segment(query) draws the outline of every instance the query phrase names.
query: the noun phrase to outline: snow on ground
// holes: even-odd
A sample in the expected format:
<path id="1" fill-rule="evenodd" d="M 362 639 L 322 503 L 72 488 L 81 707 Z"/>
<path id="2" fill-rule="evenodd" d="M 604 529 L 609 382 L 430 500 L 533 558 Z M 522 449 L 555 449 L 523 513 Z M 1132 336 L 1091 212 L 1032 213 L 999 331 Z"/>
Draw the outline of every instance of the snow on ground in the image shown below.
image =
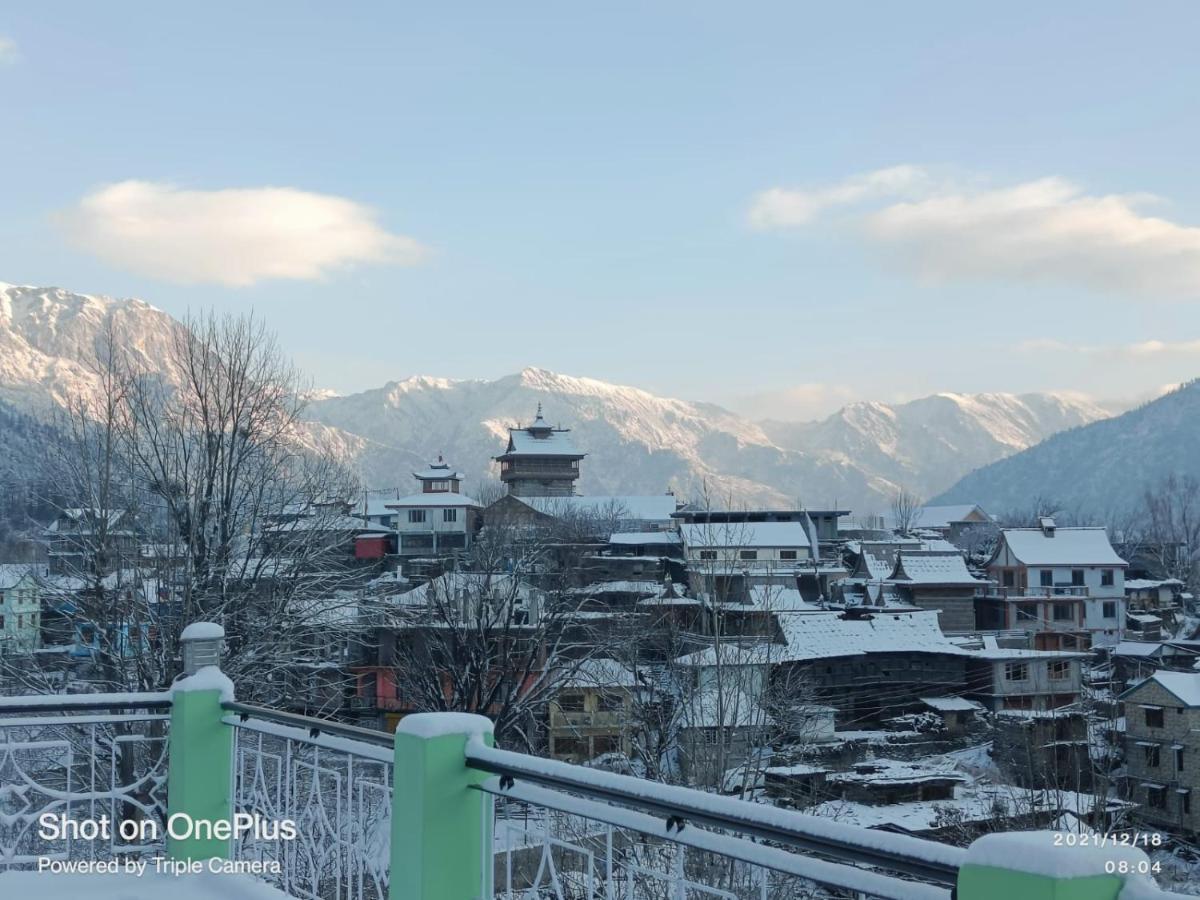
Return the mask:
<path id="1" fill-rule="evenodd" d="M 176 900 L 288 900 L 288 895 L 265 883 L 244 875 L 229 875 L 204 872 L 176 876 L 149 870 L 142 877 L 124 873 L 78 874 L 26 871 L 13 871 L 0 874 L 0 897 L 36 897 L 40 900 L 76 900 L 85 896 L 89 900 L 162 900 L 166 897 Z"/>

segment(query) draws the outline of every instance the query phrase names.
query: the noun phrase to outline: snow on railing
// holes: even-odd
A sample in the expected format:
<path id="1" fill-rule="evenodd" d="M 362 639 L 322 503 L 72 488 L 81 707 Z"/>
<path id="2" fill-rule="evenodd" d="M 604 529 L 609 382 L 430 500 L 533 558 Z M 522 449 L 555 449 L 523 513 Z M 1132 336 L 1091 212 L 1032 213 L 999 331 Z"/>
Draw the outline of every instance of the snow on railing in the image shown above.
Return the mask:
<path id="1" fill-rule="evenodd" d="M 165 818 L 170 694 L 92 694 L 0 698 L 0 869 L 35 868 L 39 860 L 108 860 L 123 856 L 162 852 Z M 41 824 L 46 815 L 53 817 L 51 828 Z"/>
<path id="2" fill-rule="evenodd" d="M 224 708 L 234 713 L 223 718 L 235 731 L 234 770 L 234 809 L 266 823 L 293 823 L 294 837 L 286 839 L 269 826 L 260 832 L 248 831 L 233 846 L 234 859 L 279 864 L 261 871 L 263 876 L 294 897 L 312 900 L 386 900 L 388 894 L 393 755 L 390 736 L 381 732 L 361 734 L 365 730 L 235 703 L 224 703 Z"/>

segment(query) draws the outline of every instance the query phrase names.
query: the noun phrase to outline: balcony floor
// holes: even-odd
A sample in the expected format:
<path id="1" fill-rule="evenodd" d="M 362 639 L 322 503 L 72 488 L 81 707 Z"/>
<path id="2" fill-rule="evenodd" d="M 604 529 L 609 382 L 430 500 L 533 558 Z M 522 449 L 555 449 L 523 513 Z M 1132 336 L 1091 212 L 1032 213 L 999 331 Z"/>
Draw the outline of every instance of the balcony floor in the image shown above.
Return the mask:
<path id="1" fill-rule="evenodd" d="M 152 862 L 142 876 L 124 873 L 91 873 L 87 874 L 26 871 L 12 871 L 0 873 L 0 897 L 46 900 L 162 900 L 168 897 L 172 900 L 288 900 L 289 895 L 248 875 L 204 872 L 177 876 L 165 873 L 155 873 Z"/>

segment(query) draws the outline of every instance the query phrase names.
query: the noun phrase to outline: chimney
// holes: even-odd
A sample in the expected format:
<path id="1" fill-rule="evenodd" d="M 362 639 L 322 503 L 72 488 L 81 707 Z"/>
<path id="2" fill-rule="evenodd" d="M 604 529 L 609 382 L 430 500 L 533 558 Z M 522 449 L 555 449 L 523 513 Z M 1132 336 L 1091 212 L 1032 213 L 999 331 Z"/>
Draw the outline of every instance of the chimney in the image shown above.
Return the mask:
<path id="1" fill-rule="evenodd" d="M 1050 538 L 1054 538 L 1056 531 L 1056 525 L 1054 519 L 1048 516 L 1043 516 L 1039 518 L 1039 525 L 1045 537 Z"/>

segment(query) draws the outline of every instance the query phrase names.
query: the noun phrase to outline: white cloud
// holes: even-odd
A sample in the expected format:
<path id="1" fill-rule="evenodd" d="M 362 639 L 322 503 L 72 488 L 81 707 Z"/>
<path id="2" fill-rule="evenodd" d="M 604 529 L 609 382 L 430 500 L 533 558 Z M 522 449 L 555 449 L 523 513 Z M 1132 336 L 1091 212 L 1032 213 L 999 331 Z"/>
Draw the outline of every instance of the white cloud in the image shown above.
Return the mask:
<path id="1" fill-rule="evenodd" d="M 348 199 L 289 188 L 266 187 L 207 191 L 182 189 L 170 184 L 131 180 L 100 188 L 82 198 L 78 205 L 61 216 L 63 226 L 78 245 L 111 265 L 139 274 L 180 283 L 215 283 L 242 287 L 267 279 L 319 279 L 334 270 L 358 263 L 414 264 L 424 255 L 423 247 L 411 238 L 389 233 L 379 225 L 372 210 Z"/>
<path id="2" fill-rule="evenodd" d="M 756 228 L 765 229 L 793 227 L 807 224 L 828 209 L 883 197 L 891 197 L 908 191 L 926 182 L 926 173 L 916 166 L 902 165 L 856 175 L 830 186 L 808 190 L 779 188 L 772 188 L 758 194 L 754 199 L 748 214 L 749 223 Z"/>
<path id="3" fill-rule="evenodd" d="M 14 40 L 4 35 L 0 35 L 0 65 L 7 65 L 14 64 L 20 60 L 20 52 Z"/>
<path id="4" fill-rule="evenodd" d="M 1062 178 L 1046 178 L 997 189 L 957 186 L 915 167 L 896 167 L 861 176 L 823 190 L 805 192 L 767 191 L 757 197 L 749 213 L 752 225 L 779 229 L 807 224 L 822 210 L 838 204 L 829 197 L 852 197 L 845 202 L 877 201 L 872 207 L 858 212 L 866 239 L 893 251 L 897 261 L 925 278 L 940 281 L 983 279 L 1060 283 L 1143 297 L 1200 298 L 1200 228 L 1180 224 L 1142 211 L 1157 199 L 1143 194 L 1092 195 Z M 901 180 L 890 174 L 899 171 L 908 172 Z"/>

